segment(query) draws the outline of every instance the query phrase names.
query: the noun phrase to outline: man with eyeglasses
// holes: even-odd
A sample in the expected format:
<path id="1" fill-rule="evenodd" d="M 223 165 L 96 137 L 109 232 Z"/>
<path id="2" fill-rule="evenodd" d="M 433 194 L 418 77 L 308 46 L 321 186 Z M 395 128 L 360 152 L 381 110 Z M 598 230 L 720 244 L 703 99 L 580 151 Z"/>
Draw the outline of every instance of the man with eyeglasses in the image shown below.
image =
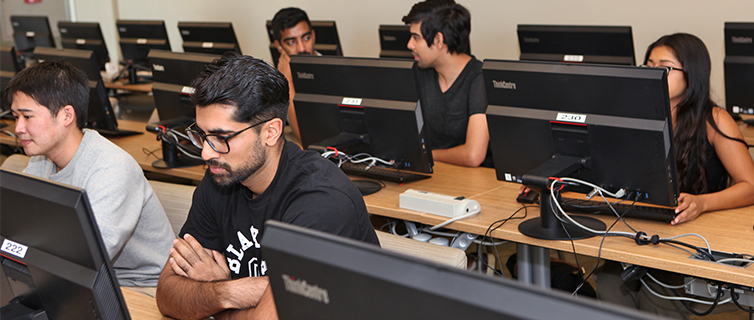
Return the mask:
<path id="1" fill-rule="evenodd" d="M 162 313 L 175 318 L 204 318 L 215 314 L 217 318 L 250 317 L 274 317 L 275 310 L 266 275 L 267 266 L 261 254 L 260 241 L 266 220 L 272 219 L 324 231 L 378 245 L 378 240 L 369 220 L 363 199 L 353 183 L 334 165 L 314 152 L 302 150 L 283 136 L 284 122 L 288 105 L 288 82 L 278 70 L 259 59 L 228 53 L 205 68 L 192 85 L 196 90 L 191 100 L 197 105 L 196 122 L 186 130 L 192 142 L 200 148 L 209 168 L 195 192 L 189 214 L 160 277 L 157 290 L 157 303 Z"/>

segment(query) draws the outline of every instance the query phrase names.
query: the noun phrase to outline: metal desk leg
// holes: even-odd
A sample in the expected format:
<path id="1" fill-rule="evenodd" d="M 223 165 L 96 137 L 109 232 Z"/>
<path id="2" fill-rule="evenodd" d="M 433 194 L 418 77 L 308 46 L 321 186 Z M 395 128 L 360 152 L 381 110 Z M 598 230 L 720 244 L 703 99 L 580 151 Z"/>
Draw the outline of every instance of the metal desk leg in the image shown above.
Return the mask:
<path id="1" fill-rule="evenodd" d="M 550 262 L 549 249 L 541 247 L 527 245 L 519 243 L 517 246 L 517 272 L 519 281 L 525 283 L 534 285 L 546 288 L 550 288 Z"/>
<path id="2" fill-rule="evenodd" d="M 517 275 L 518 281 L 528 284 L 533 284 L 532 271 L 532 260 L 529 245 L 520 243 L 517 243 Z"/>

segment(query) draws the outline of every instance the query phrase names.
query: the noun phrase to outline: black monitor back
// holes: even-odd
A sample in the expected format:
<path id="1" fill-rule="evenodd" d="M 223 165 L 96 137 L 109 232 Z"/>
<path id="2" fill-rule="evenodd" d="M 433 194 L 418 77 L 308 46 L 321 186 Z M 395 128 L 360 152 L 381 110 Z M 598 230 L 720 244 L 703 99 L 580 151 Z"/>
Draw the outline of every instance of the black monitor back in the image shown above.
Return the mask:
<path id="1" fill-rule="evenodd" d="M 190 99 L 190 95 L 194 93 L 194 88 L 190 86 L 192 82 L 207 65 L 221 56 L 215 55 L 192 53 L 177 53 L 160 50 L 151 50 L 147 59 L 153 71 L 153 83 L 152 91 L 160 120 L 163 121 L 183 117 L 195 117 L 195 106 Z"/>
<path id="2" fill-rule="evenodd" d="M 0 196 L 3 200 L 0 204 L 0 239 L 3 243 L 1 254 L 3 276 L 0 280 L 4 292 L 13 292 L 11 297 L 2 297 L 0 304 L 6 305 L 11 298 L 18 297 L 21 304 L 33 310 L 43 309 L 49 319 L 130 319 L 114 272 L 96 223 L 85 190 L 0 168 Z"/>
<path id="3" fill-rule="evenodd" d="M 312 20 L 310 22 L 315 35 L 315 41 L 314 50 L 326 56 L 343 56 L 343 54 L 339 38 L 335 21 L 316 21 Z M 267 32 L 270 40 L 270 50 L 274 65 L 277 66 L 280 54 L 274 44 L 274 34 L 272 30 L 272 21 L 268 20 L 266 23 Z"/>
<path id="4" fill-rule="evenodd" d="M 40 60 L 66 60 L 84 72 L 87 76 L 89 81 L 90 92 L 87 125 L 88 128 L 110 131 L 118 131 L 117 119 L 111 104 L 98 67 L 96 59 L 93 52 L 88 50 L 68 49 L 58 49 L 37 47 L 34 52 L 35 57 Z"/>
<path id="5" fill-rule="evenodd" d="M 13 29 L 13 34 L 15 46 L 18 51 L 30 53 L 36 47 L 55 47 L 55 44 L 49 21 L 47 16 L 18 16 L 12 15 L 10 18 Z"/>
<path id="6" fill-rule="evenodd" d="M 518 25 L 517 30 L 521 55 L 520 60 L 586 63 L 627 65 L 635 66 L 635 56 L 631 26 L 568 26 L 546 25 Z"/>
<path id="7" fill-rule="evenodd" d="M 639 192 L 646 195 L 641 201 L 675 207 L 678 191 L 676 167 L 672 145 L 672 130 L 665 69 L 518 61 L 485 60 L 483 70 L 488 100 L 487 119 L 497 179 L 521 183 L 523 176 L 556 156 L 572 156 L 588 160 L 585 167 L 567 176 L 588 181 L 614 192 L 623 187 L 629 192 Z"/>
<path id="8" fill-rule="evenodd" d="M 618 306 L 570 296 L 563 293 L 523 284 L 509 279 L 486 276 L 385 250 L 373 245 L 317 231 L 268 220 L 262 240 L 263 258 L 267 262 L 269 279 L 280 319 L 353 319 L 355 314 L 360 319 L 559 319 L 651 319 L 656 317 Z"/>
<path id="9" fill-rule="evenodd" d="M 123 59 L 141 65 L 146 65 L 146 57 L 151 49 L 165 50 L 170 51 L 171 49 L 164 21 L 146 20 L 119 20 L 116 22 L 120 38 L 120 43 Z"/>
<path id="10" fill-rule="evenodd" d="M 21 68 L 18 55 L 14 47 L 0 46 L 0 96 L 1 96 L 10 80 Z M 0 97 L 0 110 L 10 110 L 10 106 L 6 100 Z"/>
<path id="11" fill-rule="evenodd" d="M 410 27 L 407 25 L 380 25 L 378 30 L 381 50 L 379 56 L 381 58 L 400 58 L 413 59 L 412 52 L 406 47 L 411 36 L 410 31 Z"/>
<path id="12" fill-rule="evenodd" d="M 399 168 L 423 172 L 432 172 L 432 164 L 431 153 L 425 145 L 423 119 L 414 80 L 413 61 L 393 59 L 357 58 L 303 56 L 299 55 L 291 57 L 291 65 L 296 91 L 294 105 L 303 147 L 307 148 L 312 145 L 317 145 L 326 140 L 342 133 L 361 136 L 364 143 L 359 150 L 384 159 L 393 159 L 402 164 Z"/>
<path id="13" fill-rule="evenodd" d="M 724 31 L 725 39 L 726 56 L 724 62 L 725 91 L 726 101 L 726 106 L 728 111 L 735 114 L 754 114 L 754 73 L 754 22 L 745 23 L 743 22 L 726 22 Z"/>
<path id="14" fill-rule="evenodd" d="M 105 63 L 110 61 L 107 47 L 98 22 L 81 22 L 59 21 L 58 26 L 61 36 L 61 41 L 63 48 L 71 49 L 88 50 L 94 51 L 100 70 L 105 70 Z"/>
<path id="15" fill-rule="evenodd" d="M 228 51 L 233 51 L 242 54 L 231 22 L 178 22 L 178 27 L 183 40 L 183 48 L 185 52 L 200 53 L 220 55 Z"/>

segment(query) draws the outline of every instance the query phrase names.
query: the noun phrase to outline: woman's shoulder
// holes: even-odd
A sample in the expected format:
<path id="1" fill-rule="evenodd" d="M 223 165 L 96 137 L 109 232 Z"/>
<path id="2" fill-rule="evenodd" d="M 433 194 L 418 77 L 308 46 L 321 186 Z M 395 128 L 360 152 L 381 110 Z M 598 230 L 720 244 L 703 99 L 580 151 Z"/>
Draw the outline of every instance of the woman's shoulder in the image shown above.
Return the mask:
<path id="1" fill-rule="evenodd" d="M 738 125 L 733 118 L 725 109 L 717 106 L 713 108 L 712 114 L 715 124 L 719 131 L 728 136 L 739 139 L 743 137 Z M 708 122 L 707 129 L 708 135 L 711 141 L 716 137 L 720 134 Z"/>

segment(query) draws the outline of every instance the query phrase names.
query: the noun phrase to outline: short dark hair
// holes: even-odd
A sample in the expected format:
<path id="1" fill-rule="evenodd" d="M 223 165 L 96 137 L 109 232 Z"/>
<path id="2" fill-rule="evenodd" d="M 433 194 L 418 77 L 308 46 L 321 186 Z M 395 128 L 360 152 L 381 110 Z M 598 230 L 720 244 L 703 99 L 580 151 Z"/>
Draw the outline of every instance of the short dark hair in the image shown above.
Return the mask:
<path id="1" fill-rule="evenodd" d="M 272 26 L 273 36 L 275 40 L 280 41 L 282 32 L 284 30 L 295 26 L 302 21 L 305 21 L 311 30 L 311 23 L 306 13 L 302 10 L 294 7 L 290 7 L 279 10 L 275 15 L 272 21 Z"/>
<path id="2" fill-rule="evenodd" d="M 192 83 L 195 91 L 191 99 L 198 107 L 204 107 L 214 104 L 225 104 L 235 106 L 234 120 L 243 123 L 249 123 L 274 118 L 286 119 L 289 102 L 289 92 L 288 81 L 278 70 L 262 60 L 228 51 L 220 58 L 215 60 L 204 69 Z"/>
<path id="3" fill-rule="evenodd" d="M 404 23 L 409 24 L 421 22 L 421 30 L 423 38 L 426 40 L 428 46 L 432 46 L 435 36 L 438 32 L 443 34 L 444 42 L 448 47 L 449 53 L 461 53 L 470 54 L 470 42 L 469 37 L 471 29 L 470 14 L 466 8 L 452 0 L 428 0 L 414 4 L 408 15 L 404 16 L 402 20 Z"/>
<path id="4" fill-rule="evenodd" d="M 49 109 L 54 119 L 62 107 L 69 105 L 73 107 L 77 119 L 76 124 L 79 129 L 83 129 L 87 124 L 89 97 L 90 91 L 88 78 L 83 71 L 73 66 L 70 62 L 61 60 L 57 61 L 48 61 L 37 63 L 18 72 L 9 82 L 4 91 L 5 100 L 12 105 L 13 95 L 18 92 L 22 92 L 34 100 L 39 104 Z"/>

